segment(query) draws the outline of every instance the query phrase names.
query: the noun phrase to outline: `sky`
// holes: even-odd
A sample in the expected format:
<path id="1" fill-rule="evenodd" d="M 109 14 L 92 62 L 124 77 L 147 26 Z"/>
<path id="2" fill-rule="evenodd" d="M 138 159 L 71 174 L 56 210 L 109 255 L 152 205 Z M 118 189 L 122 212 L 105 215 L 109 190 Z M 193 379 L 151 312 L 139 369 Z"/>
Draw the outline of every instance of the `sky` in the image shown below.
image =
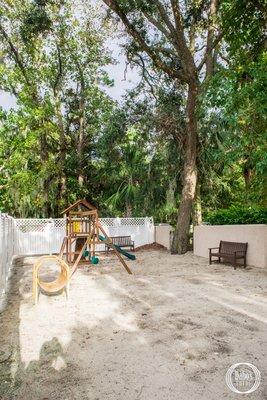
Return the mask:
<path id="1" fill-rule="evenodd" d="M 126 62 L 126 58 L 120 46 L 120 45 L 124 40 L 121 30 L 120 35 L 115 34 L 108 38 L 105 45 L 112 53 L 113 58 L 118 62 L 114 65 L 110 65 L 105 68 L 109 74 L 110 78 L 114 80 L 114 86 L 112 87 L 104 88 L 108 95 L 110 95 L 114 100 L 121 101 L 127 89 L 133 88 L 139 81 L 139 76 L 137 68 L 131 69 L 128 65 L 126 76 L 125 75 Z M 7 110 L 16 106 L 16 101 L 15 96 L 13 96 L 0 90 L 0 106 Z M 91 0 L 91 4 L 98 9 L 101 14 L 104 9 L 102 0 Z M 75 0 L 75 12 L 79 18 L 80 12 L 81 14 L 84 6 L 82 1 L 81 3 L 81 9 L 79 6 L 79 0 Z"/>
<path id="2" fill-rule="evenodd" d="M 6 93 L 1 90 L 0 91 L 0 107 L 4 107 L 3 108 L 8 110 L 16 106 L 16 101 L 14 96 L 12 96 L 8 93 Z"/>
<path id="3" fill-rule="evenodd" d="M 114 99 L 120 101 L 125 93 L 127 89 L 133 88 L 139 80 L 139 74 L 137 68 L 131 69 L 128 65 L 127 71 L 125 77 L 126 59 L 125 54 L 122 54 L 122 50 L 119 46 L 118 39 L 110 39 L 107 43 L 107 45 L 112 52 L 113 57 L 117 60 L 117 64 L 108 66 L 106 69 L 112 79 L 114 79 L 114 87 L 105 89 L 108 94 Z"/>
<path id="4" fill-rule="evenodd" d="M 129 66 L 127 69 L 126 80 L 124 74 L 126 63 L 126 59 L 124 54 L 122 54 L 122 50 L 119 45 L 119 38 L 111 38 L 107 41 L 106 45 L 112 53 L 113 57 L 117 60 L 117 64 L 107 66 L 106 69 L 109 74 L 110 78 L 114 79 L 114 86 L 110 88 L 105 88 L 105 90 L 114 100 L 121 101 L 123 96 L 127 89 L 134 87 L 139 80 L 138 70 L 136 68 L 132 70 Z M 15 97 L 11 95 L 0 90 L 0 106 L 7 110 L 16 106 L 16 101 Z"/>

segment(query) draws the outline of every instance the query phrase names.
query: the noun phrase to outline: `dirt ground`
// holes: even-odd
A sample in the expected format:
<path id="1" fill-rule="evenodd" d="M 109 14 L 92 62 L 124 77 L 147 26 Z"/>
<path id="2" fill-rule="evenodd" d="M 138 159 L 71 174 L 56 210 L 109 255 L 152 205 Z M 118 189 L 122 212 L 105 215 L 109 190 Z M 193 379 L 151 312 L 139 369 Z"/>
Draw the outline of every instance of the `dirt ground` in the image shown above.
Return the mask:
<path id="1" fill-rule="evenodd" d="M 101 257 L 100 265 L 79 269 L 73 276 L 70 286 L 70 297 L 67 302 L 64 294 L 48 297 L 40 293 L 39 304 L 34 307 L 31 295 L 33 258 L 18 259 L 14 267 L 6 307 L 0 316 L 0 400 L 152 400 L 208 400 L 245 398 L 258 399 L 267 399 L 266 369 L 267 321 L 267 273 L 258 268 L 234 269 L 228 265 L 208 265 L 207 260 L 193 255 L 174 256 L 163 250 L 137 251 L 137 260 L 128 262 L 134 273 L 129 276 L 112 254 L 109 258 Z M 226 371 L 233 363 L 248 362 L 253 364 L 261 371 L 261 383 L 257 391 L 243 397 L 230 391 L 225 382 Z"/>

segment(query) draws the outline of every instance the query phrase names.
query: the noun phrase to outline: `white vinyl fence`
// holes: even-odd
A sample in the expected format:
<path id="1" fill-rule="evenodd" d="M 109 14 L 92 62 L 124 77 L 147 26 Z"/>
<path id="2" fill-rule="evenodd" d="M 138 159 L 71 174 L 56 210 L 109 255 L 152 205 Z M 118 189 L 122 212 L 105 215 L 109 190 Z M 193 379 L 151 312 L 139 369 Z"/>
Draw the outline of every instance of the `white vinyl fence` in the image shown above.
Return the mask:
<path id="1" fill-rule="evenodd" d="M 14 219 L 8 215 L 0 213 L 0 296 L 5 292 L 8 278 L 10 269 L 12 264 L 13 257 L 15 253 L 15 234 Z"/>
<path id="2" fill-rule="evenodd" d="M 17 255 L 33 255 L 59 253 L 62 242 L 65 235 L 66 223 L 64 219 L 14 219 L 15 229 L 15 250 Z"/>
<path id="3" fill-rule="evenodd" d="M 60 248 L 66 231 L 66 224 L 65 219 L 14 219 L 15 227 L 16 241 L 16 254 L 24 255 L 37 254 L 46 254 L 59 253 Z M 135 243 L 135 247 L 141 246 L 145 244 L 153 243 L 154 239 L 154 225 L 153 218 L 146 217 L 144 218 L 103 218 L 99 220 L 104 229 L 109 236 L 130 236 Z M 97 250 L 103 250 L 104 246 L 99 245 Z"/>
<path id="4" fill-rule="evenodd" d="M 5 291 L 9 271 L 12 264 L 12 257 L 15 255 L 35 255 L 59 253 L 66 229 L 66 223 L 65 219 L 16 219 L 4 214 L 0 214 L 0 294 Z M 99 219 L 108 236 L 130 236 L 135 243 L 135 247 L 137 247 L 154 242 L 154 224 L 152 216 L 142 218 L 105 218 Z M 103 250 L 104 246 L 100 244 L 96 250 Z"/>

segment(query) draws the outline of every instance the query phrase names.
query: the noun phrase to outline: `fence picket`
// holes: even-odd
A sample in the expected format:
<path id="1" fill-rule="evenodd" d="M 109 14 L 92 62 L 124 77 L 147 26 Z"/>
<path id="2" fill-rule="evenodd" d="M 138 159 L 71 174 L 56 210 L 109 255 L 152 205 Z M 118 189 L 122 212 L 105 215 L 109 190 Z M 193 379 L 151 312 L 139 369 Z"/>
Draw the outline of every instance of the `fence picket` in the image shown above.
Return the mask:
<path id="1" fill-rule="evenodd" d="M 15 249 L 14 242 L 15 241 L 14 234 L 14 219 L 6 214 L 0 213 L 0 297 L 5 293 L 10 270 L 12 265 L 13 257 L 15 253 Z"/>

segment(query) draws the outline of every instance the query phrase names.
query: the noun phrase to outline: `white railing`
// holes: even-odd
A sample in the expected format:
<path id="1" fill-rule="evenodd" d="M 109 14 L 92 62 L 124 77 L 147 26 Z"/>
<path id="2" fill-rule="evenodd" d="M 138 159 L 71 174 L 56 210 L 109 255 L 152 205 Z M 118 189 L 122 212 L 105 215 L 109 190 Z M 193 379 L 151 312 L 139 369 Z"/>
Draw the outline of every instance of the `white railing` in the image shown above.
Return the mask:
<path id="1" fill-rule="evenodd" d="M 20 255 L 41 254 L 50 254 L 59 252 L 66 230 L 66 224 L 65 219 L 14 219 L 15 229 L 15 252 Z M 140 246 L 154 242 L 154 223 L 152 217 L 146 217 L 142 218 L 105 218 L 99 219 L 108 236 L 130 236 L 135 243 L 135 247 Z M 96 250 L 103 250 L 103 246 L 99 245 Z"/>
<path id="2" fill-rule="evenodd" d="M 15 238 L 14 219 L 8 215 L 0 213 L 0 297 L 6 290 L 8 277 L 9 275 L 10 269 L 12 265 L 13 256 L 15 255 Z"/>

